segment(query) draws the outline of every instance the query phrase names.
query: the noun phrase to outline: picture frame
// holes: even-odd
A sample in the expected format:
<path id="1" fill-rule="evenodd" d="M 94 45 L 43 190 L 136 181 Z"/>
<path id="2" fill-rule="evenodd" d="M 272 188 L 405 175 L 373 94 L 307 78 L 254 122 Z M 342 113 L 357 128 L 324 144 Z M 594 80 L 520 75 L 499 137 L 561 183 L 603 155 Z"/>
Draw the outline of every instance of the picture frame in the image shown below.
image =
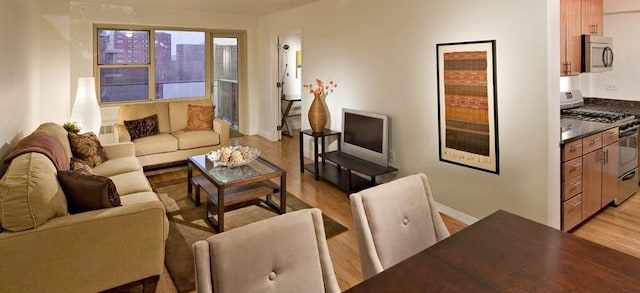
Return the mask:
<path id="1" fill-rule="evenodd" d="M 437 60 L 438 108 L 439 159 L 442 161 L 483 171 L 499 174 L 499 155 L 497 101 L 496 62 L 495 40 L 436 44 Z"/>

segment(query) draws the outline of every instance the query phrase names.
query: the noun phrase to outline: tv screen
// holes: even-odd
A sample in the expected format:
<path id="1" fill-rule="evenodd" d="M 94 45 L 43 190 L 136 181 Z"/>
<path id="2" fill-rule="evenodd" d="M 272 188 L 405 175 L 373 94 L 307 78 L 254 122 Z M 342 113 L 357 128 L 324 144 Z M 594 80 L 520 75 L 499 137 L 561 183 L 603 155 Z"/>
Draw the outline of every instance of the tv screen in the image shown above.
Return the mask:
<path id="1" fill-rule="evenodd" d="M 383 119 L 350 113 L 345 113 L 344 122 L 345 125 L 343 134 L 345 142 L 380 153 L 382 152 L 383 132 Z"/>
<path id="2" fill-rule="evenodd" d="M 387 166 L 388 162 L 388 118 L 386 115 L 368 112 L 349 109 L 343 109 L 343 118 L 341 144 L 342 152 L 371 162 L 383 166 Z"/>

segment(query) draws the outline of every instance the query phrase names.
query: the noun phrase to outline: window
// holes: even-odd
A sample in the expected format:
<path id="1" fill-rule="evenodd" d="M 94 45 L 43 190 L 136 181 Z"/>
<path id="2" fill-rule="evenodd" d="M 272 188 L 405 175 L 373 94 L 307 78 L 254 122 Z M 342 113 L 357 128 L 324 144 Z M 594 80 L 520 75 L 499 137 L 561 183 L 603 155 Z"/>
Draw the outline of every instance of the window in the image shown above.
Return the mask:
<path id="1" fill-rule="evenodd" d="M 99 83 L 98 94 L 101 103 L 116 103 L 191 98 L 211 98 L 214 88 L 212 77 L 216 75 L 214 66 L 210 66 L 214 53 L 212 36 L 222 33 L 217 31 L 201 30 L 183 30 L 149 27 L 126 27 L 114 25 L 96 25 L 95 34 L 97 42 L 96 48 L 95 73 L 96 79 Z M 231 73 L 238 75 L 238 63 L 230 63 L 225 69 L 225 76 Z M 244 36 L 243 32 L 233 32 L 223 31 L 225 35 Z"/>

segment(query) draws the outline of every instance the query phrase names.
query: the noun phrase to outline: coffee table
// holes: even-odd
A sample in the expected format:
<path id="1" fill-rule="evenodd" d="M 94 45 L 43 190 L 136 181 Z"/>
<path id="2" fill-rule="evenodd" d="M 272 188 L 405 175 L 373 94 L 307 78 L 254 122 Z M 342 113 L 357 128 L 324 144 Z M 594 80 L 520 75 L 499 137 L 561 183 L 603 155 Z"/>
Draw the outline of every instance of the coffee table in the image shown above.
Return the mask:
<path id="1" fill-rule="evenodd" d="M 188 157 L 188 195 L 198 207 L 200 203 L 200 188 L 204 189 L 207 194 L 206 208 L 207 218 L 216 232 L 224 232 L 224 216 L 225 208 L 238 205 L 257 198 L 266 197 L 265 203 L 280 214 L 284 214 L 286 210 L 286 172 L 274 164 L 260 157 L 246 165 L 230 168 L 218 165 L 207 159 L 205 154 Z M 272 200 L 272 195 L 279 193 L 279 205 Z M 193 167 L 197 168 L 202 175 L 193 177 Z M 273 178 L 279 178 L 279 185 L 273 182 Z M 193 186 L 197 187 L 193 194 Z M 217 220 L 213 217 L 217 214 Z"/>

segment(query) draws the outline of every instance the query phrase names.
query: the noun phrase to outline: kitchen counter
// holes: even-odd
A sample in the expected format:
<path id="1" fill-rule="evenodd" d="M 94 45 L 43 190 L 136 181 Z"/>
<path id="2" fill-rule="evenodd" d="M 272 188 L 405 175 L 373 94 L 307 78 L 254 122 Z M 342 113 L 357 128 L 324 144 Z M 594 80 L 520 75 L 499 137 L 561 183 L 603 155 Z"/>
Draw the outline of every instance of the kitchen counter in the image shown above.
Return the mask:
<path id="1" fill-rule="evenodd" d="M 579 120 L 568 118 L 561 118 L 561 144 L 563 144 L 580 139 L 593 134 L 609 129 L 613 128 L 618 126 L 618 123 L 604 123 L 587 121 Z"/>

